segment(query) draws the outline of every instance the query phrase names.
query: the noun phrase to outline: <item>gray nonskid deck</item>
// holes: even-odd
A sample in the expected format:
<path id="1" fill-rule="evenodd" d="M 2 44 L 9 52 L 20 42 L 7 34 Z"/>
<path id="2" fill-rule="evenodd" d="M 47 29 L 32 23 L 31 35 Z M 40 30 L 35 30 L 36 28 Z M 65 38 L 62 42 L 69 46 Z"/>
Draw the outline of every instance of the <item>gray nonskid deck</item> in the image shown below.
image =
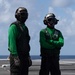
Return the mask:
<path id="1" fill-rule="evenodd" d="M 61 75 L 75 75 L 75 60 L 60 60 L 60 63 Z M 9 66 L 9 60 L 0 60 L 0 75 L 10 75 Z M 32 65 L 29 69 L 29 75 L 39 75 L 40 65 L 40 60 L 33 60 L 32 62 L 33 64 Z M 3 65 L 7 65 L 5 67 L 1 66 Z"/>

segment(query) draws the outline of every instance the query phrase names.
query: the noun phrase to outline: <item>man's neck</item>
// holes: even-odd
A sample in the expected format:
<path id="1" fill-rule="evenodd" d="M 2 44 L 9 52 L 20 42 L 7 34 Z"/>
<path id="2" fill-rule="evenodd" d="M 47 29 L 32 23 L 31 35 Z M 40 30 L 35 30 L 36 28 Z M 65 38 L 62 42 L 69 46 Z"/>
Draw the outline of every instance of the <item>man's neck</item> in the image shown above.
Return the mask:
<path id="1" fill-rule="evenodd" d="M 48 28 L 53 29 L 54 29 L 54 25 L 53 27 L 49 26 L 47 26 Z"/>

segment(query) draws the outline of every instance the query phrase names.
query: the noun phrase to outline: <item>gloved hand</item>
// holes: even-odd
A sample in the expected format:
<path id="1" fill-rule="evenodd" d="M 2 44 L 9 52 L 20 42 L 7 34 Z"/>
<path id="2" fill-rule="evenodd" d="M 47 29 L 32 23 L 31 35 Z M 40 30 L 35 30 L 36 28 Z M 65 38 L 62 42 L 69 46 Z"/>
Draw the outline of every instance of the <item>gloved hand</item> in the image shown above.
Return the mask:
<path id="1" fill-rule="evenodd" d="M 14 63 L 17 67 L 18 66 L 20 65 L 20 61 L 18 56 L 14 57 Z"/>
<path id="2" fill-rule="evenodd" d="M 29 68 L 32 64 L 32 61 L 30 57 L 28 57 Z"/>

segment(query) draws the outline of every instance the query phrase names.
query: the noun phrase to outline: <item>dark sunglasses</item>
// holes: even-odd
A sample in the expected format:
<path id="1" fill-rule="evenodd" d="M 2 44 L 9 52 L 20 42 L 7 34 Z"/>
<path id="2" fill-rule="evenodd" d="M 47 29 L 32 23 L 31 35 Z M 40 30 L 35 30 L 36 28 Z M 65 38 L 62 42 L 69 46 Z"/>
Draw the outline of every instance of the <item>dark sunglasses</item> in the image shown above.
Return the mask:
<path id="1" fill-rule="evenodd" d="M 55 18 L 49 18 L 46 20 L 51 21 L 55 21 Z"/>

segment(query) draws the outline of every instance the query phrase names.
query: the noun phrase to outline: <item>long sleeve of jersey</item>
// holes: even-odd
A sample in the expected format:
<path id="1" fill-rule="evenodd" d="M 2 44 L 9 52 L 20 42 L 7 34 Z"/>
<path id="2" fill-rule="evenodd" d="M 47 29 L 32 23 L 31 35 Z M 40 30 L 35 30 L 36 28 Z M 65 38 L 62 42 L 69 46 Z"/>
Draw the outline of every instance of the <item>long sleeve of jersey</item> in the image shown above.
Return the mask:
<path id="1" fill-rule="evenodd" d="M 14 55 L 15 56 L 19 55 L 17 53 L 16 41 L 16 38 L 18 34 L 18 32 L 16 26 L 17 25 L 12 25 L 9 27 L 8 34 L 8 46 L 10 53 Z"/>

